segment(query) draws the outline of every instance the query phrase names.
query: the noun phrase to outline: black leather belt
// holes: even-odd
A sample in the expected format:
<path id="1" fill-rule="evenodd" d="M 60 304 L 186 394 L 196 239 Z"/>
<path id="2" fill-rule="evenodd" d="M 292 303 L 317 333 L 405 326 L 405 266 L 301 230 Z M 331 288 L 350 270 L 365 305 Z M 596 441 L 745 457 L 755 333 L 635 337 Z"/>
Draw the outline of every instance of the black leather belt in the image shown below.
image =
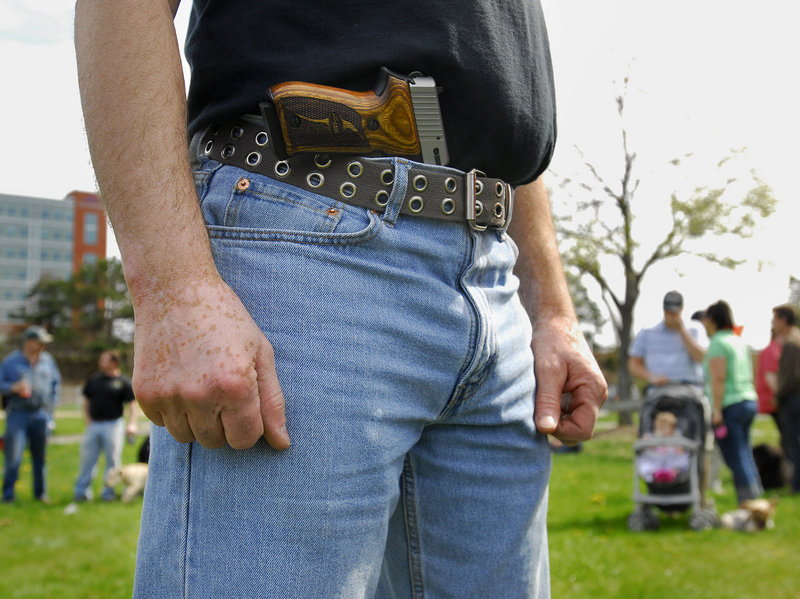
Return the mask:
<path id="1" fill-rule="evenodd" d="M 193 150 L 221 163 L 231 165 L 336 199 L 348 204 L 383 212 L 387 206 L 394 181 L 393 165 L 340 154 L 300 154 L 281 160 L 274 154 L 266 127 L 257 121 L 241 118 L 232 122 L 212 126 L 193 140 Z M 407 189 L 400 214 L 465 223 L 477 230 L 505 228 L 510 217 L 513 198 L 511 186 L 501 180 L 487 177 L 479 171 L 445 173 L 415 163 L 409 168 Z"/>

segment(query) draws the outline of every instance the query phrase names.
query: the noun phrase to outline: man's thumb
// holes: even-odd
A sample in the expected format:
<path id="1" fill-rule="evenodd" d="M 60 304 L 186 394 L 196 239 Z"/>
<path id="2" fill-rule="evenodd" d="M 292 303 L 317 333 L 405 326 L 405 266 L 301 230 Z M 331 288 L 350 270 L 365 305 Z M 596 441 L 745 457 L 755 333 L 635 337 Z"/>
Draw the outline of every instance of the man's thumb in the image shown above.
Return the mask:
<path id="1" fill-rule="evenodd" d="M 256 369 L 261 415 L 264 427 L 264 436 L 267 441 L 274 449 L 283 450 L 288 448 L 291 443 L 286 426 L 285 399 L 275 371 L 274 353 L 270 344 L 265 340 L 256 358 Z"/>

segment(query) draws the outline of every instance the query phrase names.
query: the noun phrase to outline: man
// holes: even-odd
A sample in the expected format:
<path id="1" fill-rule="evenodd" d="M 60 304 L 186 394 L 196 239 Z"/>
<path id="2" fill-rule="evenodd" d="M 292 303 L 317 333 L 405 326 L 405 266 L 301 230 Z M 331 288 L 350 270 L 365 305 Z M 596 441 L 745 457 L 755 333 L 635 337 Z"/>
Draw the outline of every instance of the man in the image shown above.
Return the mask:
<path id="1" fill-rule="evenodd" d="M 2 500 L 9 503 L 15 501 L 15 487 L 26 443 L 30 450 L 33 469 L 33 494 L 35 499 L 49 504 L 46 488 L 46 469 L 45 464 L 48 427 L 51 421 L 53 409 L 59 398 L 61 377 L 54 359 L 46 350 L 47 345 L 53 341 L 53 337 L 41 326 L 30 326 L 23 333 L 22 348 L 11 353 L 0 364 L 0 393 L 3 397 L 6 414 L 6 429 L 4 441 L 4 451 L 5 463 Z"/>
<path id="2" fill-rule="evenodd" d="M 87 426 L 81 446 L 79 472 L 74 489 L 74 501 L 89 501 L 92 497 L 91 485 L 96 466 L 101 452 L 105 454 L 105 467 L 104 482 L 108 473 L 112 468 L 121 466 L 125 434 L 136 435 L 137 411 L 132 385 L 128 378 L 122 375 L 119 365 L 120 359 L 119 353 L 114 350 L 107 350 L 102 353 L 98 362 L 99 372 L 90 376 L 83 387 L 84 403 L 84 410 Z M 104 502 L 113 500 L 117 497 L 114 488 L 105 483 L 102 495 Z M 128 408 L 127 428 L 123 417 L 126 404 Z"/>
<path id="3" fill-rule="evenodd" d="M 708 343 L 707 335 L 695 312 L 688 324 L 684 321 L 682 314 L 684 303 L 682 294 L 675 290 L 667 292 L 663 299 L 663 320 L 654 326 L 642 329 L 637 335 L 631 348 L 628 364 L 629 370 L 635 377 L 647 381 L 646 393 L 669 383 L 687 383 L 698 387 L 704 391 L 704 379 L 702 365 Z M 706 441 L 707 454 L 703 461 L 703 480 L 700 487 L 704 502 L 710 489 L 721 493 L 722 486 L 719 475 L 722 459 L 711 433 L 711 407 L 706 399 L 704 406 L 708 429 Z"/>
<path id="4" fill-rule="evenodd" d="M 572 444 L 589 438 L 607 389 L 577 324 L 563 276 L 541 174 L 552 152 L 555 130 L 552 78 L 541 9 L 535 0 L 506 3 L 421 1 L 327 3 L 196 1 L 186 49 L 194 73 L 188 101 L 195 173 L 190 170 L 182 67 L 171 20 L 177 1 L 85 1 L 76 4 L 76 40 L 84 115 L 98 182 L 117 236 L 136 313 L 134 386 L 140 407 L 155 424 L 140 540 L 134 596 L 253 597 L 547 596 L 549 591 L 545 523 L 550 457 L 544 432 Z M 383 66 L 402 74 L 422 71 L 444 90 L 439 99 L 450 156 L 449 169 L 390 153 L 386 158 L 300 154 L 281 161 L 275 139 L 257 118 L 266 88 L 291 80 L 355 90 L 370 89 Z M 479 187 L 499 199 L 466 220 Z M 323 113 L 333 132 L 344 131 L 338 109 Z M 516 186 L 513 218 L 508 222 L 506 181 Z M 532 344 L 537 378 L 535 418 Z M 465 173 L 480 167 L 479 185 Z M 377 118 L 363 124 L 367 130 L 381 127 Z"/>
<path id="5" fill-rule="evenodd" d="M 772 329 L 782 346 L 778 365 L 777 384 L 775 396 L 778 406 L 778 416 L 783 447 L 787 458 L 793 467 L 791 486 L 793 492 L 800 492 L 800 330 L 796 324 L 796 315 L 791 305 L 781 305 L 773 309 Z"/>
<path id="6" fill-rule="evenodd" d="M 642 329 L 636 337 L 630 351 L 628 366 L 630 371 L 634 376 L 647 381 L 649 386 L 659 386 L 675 382 L 688 383 L 700 386 L 704 384 L 702 363 L 707 345 L 707 337 L 702 328 L 693 321 L 688 324 L 682 319 L 683 297 L 678 291 L 669 291 L 663 299 L 663 320 L 655 326 Z"/>

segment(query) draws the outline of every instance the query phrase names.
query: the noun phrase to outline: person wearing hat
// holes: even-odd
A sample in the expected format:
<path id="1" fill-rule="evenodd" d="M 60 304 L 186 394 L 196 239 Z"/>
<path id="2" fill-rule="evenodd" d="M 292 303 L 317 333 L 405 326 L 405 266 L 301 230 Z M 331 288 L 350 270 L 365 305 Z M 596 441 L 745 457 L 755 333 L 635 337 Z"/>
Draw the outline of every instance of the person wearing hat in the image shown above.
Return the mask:
<path id="1" fill-rule="evenodd" d="M 704 383 L 702 363 L 708 343 L 706 334 L 696 322 L 686 323 L 682 317 L 683 297 L 678 291 L 670 291 L 665 296 L 663 301 L 664 319 L 653 327 L 642 329 L 636 337 L 630 351 L 628 366 L 630 371 L 634 376 L 647 381 L 649 386 L 659 386 L 669 383 L 678 382 L 695 384 L 701 387 Z"/>
<path id="2" fill-rule="evenodd" d="M 46 350 L 47 345 L 53 341 L 53 337 L 41 326 L 30 326 L 23 332 L 22 350 L 15 350 L 0 362 L 0 393 L 3 397 L 3 405 L 6 412 L 6 430 L 4 440 L 4 451 L 5 463 L 2 492 L 2 502 L 13 502 L 15 498 L 15 487 L 26 443 L 30 448 L 33 470 L 33 491 L 35 499 L 48 504 L 45 475 L 45 458 L 47 434 L 53 408 L 59 396 L 61 378 L 59 370 L 54 359 Z"/>

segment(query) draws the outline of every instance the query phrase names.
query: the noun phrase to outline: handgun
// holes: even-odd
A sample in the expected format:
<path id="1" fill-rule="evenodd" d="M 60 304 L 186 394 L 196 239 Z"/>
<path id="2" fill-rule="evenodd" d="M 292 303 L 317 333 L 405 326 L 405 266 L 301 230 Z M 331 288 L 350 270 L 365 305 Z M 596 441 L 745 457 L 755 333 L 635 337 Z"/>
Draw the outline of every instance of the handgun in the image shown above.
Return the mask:
<path id="1" fill-rule="evenodd" d="M 438 98 L 438 89 L 433 78 L 415 72 L 407 76 L 400 75 L 384 67 L 375 90 L 360 92 L 296 81 L 280 83 L 267 90 L 267 102 L 260 103 L 262 115 L 269 129 L 276 153 L 281 159 L 299 153 L 343 153 L 365 155 L 385 155 L 406 157 L 427 163 L 446 165 L 449 160 Z"/>

